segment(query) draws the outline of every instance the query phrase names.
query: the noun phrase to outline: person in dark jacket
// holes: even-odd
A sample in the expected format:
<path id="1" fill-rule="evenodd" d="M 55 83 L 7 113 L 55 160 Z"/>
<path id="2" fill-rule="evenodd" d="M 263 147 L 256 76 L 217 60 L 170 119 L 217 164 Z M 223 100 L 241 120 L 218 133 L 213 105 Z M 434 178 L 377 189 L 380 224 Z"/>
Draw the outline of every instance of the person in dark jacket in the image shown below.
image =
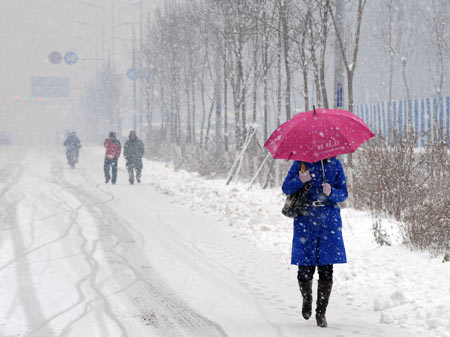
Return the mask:
<path id="1" fill-rule="evenodd" d="M 333 264 L 340 263 L 346 263 L 346 256 L 342 233 L 342 222 L 338 202 L 343 202 L 348 196 L 345 174 L 339 159 L 334 158 L 323 160 L 323 167 L 321 161 L 314 163 L 306 163 L 306 172 L 301 171 L 302 162 L 295 161 L 284 181 L 282 189 L 285 194 L 292 195 L 302 188 L 307 182 L 311 182 L 311 188 L 307 194 L 311 204 L 306 215 L 295 218 L 292 248 L 291 264 L 298 265 L 298 272 L 297 277 L 300 290 L 303 299 L 302 314 L 305 319 L 309 319 L 312 313 L 312 282 L 316 267 L 319 275 L 316 308 L 316 321 L 318 326 L 323 327 L 327 326 L 325 315 L 333 283 Z"/>
<path id="2" fill-rule="evenodd" d="M 117 175 L 118 159 L 120 155 L 121 151 L 121 144 L 119 140 L 117 140 L 115 132 L 110 132 L 108 138 L 104 140 L 104 145 L 106 149 L 104 162 L 104 166 L 105 182 L 107 183 L 111 180 L 112 184 L 115 184 L 117 179 Z"/>
<path id="3" fill-rule="evenodd" d="M 79 154 L 79 150 L 81 147 L 81 142 L 74 131 L 70 131 L 66 139 L 63 144 L 66 148 L 66 157 L 70 166 L 73 168 L 78 161 Z"/>
<path id="4" fill-rule="evenodd" d="M 136 171 L 136 180 L 139 184 L 141 181 L 141 172 L 143 167 L 142 158 L 145 151 L 143 142 L 136 136 L 136 132 L 132 129 L 129 134 L 129 138 L 126 142 L 124 148 L 124 156 L 126 160 L 126 165 L 128 170 L 129 176 L 129 183 L 134 185 L 134 171 Z"/>

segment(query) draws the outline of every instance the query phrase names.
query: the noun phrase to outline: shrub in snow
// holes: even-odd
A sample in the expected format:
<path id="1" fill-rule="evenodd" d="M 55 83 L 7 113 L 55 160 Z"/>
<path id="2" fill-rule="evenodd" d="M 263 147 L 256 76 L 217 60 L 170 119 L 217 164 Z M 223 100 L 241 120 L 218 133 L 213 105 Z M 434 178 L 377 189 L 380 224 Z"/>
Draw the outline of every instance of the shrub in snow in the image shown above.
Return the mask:
<path id="1" fill-rule="evenodd" d="M 355 208 L 362 209 L 369 209 L 374 213 L 392 217 L 397 220 L 401 220 L 402 214 L 410 205 L 414 204 L 417 197 L 417 192 L 416 188 L 423 175 L 420 165 L 415 159 L 415 151 L 416 137 L 413 135 L 409 135 L 399 140 L 394 145 L 390 145 L 380 136 L 366 143 L 360 151 L 355 155 L 353 192 L 355 203 Z"/>
<path id="2" fill-rule="evenodd" d="M 402 235 L 406 243 L 414 249 L 425 250 L 438 254 L 450 251 L 450 195 L 447 190 L 450 185 L 450 158 L 448 150 L 448 143 L 441 141 L 432 142 L 424 149 L 420 151 L 416 148 L 417 136 L 408 132 L 401 137 L 396 137 L 396 144 L 389 144 L 380 136 L 364 145 L 362 149 L 355 156 L 353 193 L 354 197 L 354 207 L 360 209 L 369 209 L 376 217 L 385 216 L 394 218 L 402 223 Z M 374 235 L 377 243 L 384 244 L 383 232 L 378 223 L 374 223 Z"/>
<path id="3" fill-rule="evenodd" d="M 444 255 L 443 261 L 442 261 L 443 263 L 448 262 L 450 262 L 450 252 L 445 252 Z"/>
<path id="4" fill-rule="evenodd" d="M 373 233 L 375 240 L 376 243 L 381 246 L 388 245 L 386 246 L 391 246 L 391 242 L 389 237 L 385 230 L 382 228 L 380 219 L 373 222 L 372 230 L 373 228 Z"/>
<path id="5" fill-rule="evenodd" d="M 411 212 L 405 216 L 404 234 L 409 244 L 414 248 L 422 250 L 427 250 L 437 254 L 450 251 L 450 200 L 442 204 L 434 203 L 427 203 L 418 207 L 414 212 Z"/>

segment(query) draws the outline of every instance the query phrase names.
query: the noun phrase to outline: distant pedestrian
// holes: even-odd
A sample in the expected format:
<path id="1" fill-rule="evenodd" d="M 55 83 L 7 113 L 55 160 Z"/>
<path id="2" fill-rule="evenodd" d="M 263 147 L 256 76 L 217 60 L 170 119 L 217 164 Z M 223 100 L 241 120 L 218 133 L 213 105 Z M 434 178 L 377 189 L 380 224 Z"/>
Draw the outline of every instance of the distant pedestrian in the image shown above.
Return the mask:
<path id="1" fill-rule="evenodd" d="M 104 166 L 105 182 L 107 183 L 111 180 L 112 184 L 115 184 L 117 179 L 117 175 L 118 159 L 120 155 L 121 151 L 121 144 L 119 140 L 117 140 L 115 132 L 110 132 L 108 138 L 104 140 L 104 145 L 106 148 L 105 158 L 104 162 Z"/>
<path id="2" fill-rule="evenodd" d="M 299 161 L 295 161 L 286 177 L 282 187 L 283 192 L 288 195 L 293 195 L 308 183 L 312 184 L 307 196 L 311 204 L 306 215 L 295 217 L 292 249 L 291 264 L 298 266 L 298 273 L 297 277 L 299 286 L 303 299 L 302 314 L 305 319 L 309 319 L 312 313 L 312 292 L 313 276 L 317 267 L 319 276 L 317 293 L 316 320 L 318 326 L 326 328 L 327 324 L 325 315 L 333 285 L 333 265 L 339 263 L 346 263 L 346 255 L 342 233 L 342 222 L 338 203 L 346 200 L 348 194 L 345 175 L 340 161 L 334 157 L 313 163 L 303 163 Z"/>
<path id="3" fill-rule="evenodd" d="M 63 144 L 66 148 L 66 156 L 68 163 L 72 169 L 73 168 L 74 168 L 76 163 L 78 163 L 79 151 L 81 147 L 81 142 L 77 136 L 75 131 L 70 131 L 72 132 L 69 132 L 67 137 Z"/>
<path id="4" fill-rule="evenodd" d="M 143 167 L 142 158 L 145 151 L 143 142 L 136 136 L 136 132 L 132 129 L 129 134 L 129 138 L 126 142 L 124 148 L 124 156 L 126 160 L 126 165 L 128 170 L 129 178 L 129 183 L 134 185 L 134 172 L 136 176 L 136 180 L 139 184 L 141 181 L 141 172 Z"/>

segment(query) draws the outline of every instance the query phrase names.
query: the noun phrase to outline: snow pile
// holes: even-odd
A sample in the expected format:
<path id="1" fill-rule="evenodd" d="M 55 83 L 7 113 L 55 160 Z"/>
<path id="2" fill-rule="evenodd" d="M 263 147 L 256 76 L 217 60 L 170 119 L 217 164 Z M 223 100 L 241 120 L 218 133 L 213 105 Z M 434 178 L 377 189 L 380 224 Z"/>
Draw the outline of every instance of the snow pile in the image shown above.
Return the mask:
<path id="1" fill-rule="evenodd" d="M 379 312 L 381 323 L 396 324 L 419 331 L 422 336 L 443 336 L 450 337 L 450 263 L 441 263 L 442 259 L 430 257 L 427 253 L 412 252 L 402 246 L 397 224 L 384 220 L 382 225 L 389 235 L 393 245 L 380 247 L 375 242 L 372 230 L 373 220 L 369 214 L 351 209 L 343 209 L 342 214 L 344 227 L 343 231 L 349 263 L 335 267 L 335 291 L 344 296 L 348 305 Z M 248 191 L 248 185 L 242 183 L 226 185 L 224 180 L 206 180 L 195 174 L 182 171 L 174 171 L 173 168 L 162 163 L 147 161 L 144 166 L 145 180 L 158 190 L 170 196 L 175 203 L 186 205 L 193 209 L 217 215 L 226 223 L 234 228 L 236 235 L 243 236 L 277 255 L 282 263 L 289 264 L 292 234 L 292 220 L 281 215 L 281 208 L 285 198 L 279 189 L 262 190 L 255 188 Z"/>

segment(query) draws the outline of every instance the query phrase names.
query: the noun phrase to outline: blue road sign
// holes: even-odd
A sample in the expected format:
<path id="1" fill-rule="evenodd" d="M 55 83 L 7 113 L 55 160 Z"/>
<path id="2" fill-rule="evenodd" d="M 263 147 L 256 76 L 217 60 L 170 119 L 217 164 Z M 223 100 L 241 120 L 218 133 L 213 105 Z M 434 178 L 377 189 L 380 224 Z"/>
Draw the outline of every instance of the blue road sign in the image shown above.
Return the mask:
<path id="1" fill-rule="evenodd" d="M 337 108 L 342 108 L 343 106 L 343 88 L 342 83 L 337 83 L 337 98 L 336 100 Z"/>
<path id="2" fill-rule="evenodd" d="M 136 80 L 140 78 L 141 76 L 141 74 L 139 70 L 135 68 L 129 68 L 126 73 L 126 76 L 131 80 Z"/>
<path id="3" fill-rule="evenodd" d="M 31 79 L 31 92 L 32 96 L 40 98 L 45 97 L 70 97 L 70 78 L 66 77 L 49 77 L 33 76 Z"/>
<path id="4" fill-rule="evenodd" d="M 49 61 L 54 64 L 59 64 L 61 62 L 62 58 L 62 57 L 61 53 L 57 51 L 54 51 L 49 54 Z"/>
<path id="5" fill-rule="evenodd" d="M 78 57 L 76 53 L 72 51 L 69 51 L 64 55 L 64 59 L 67 64 L 72 65 L 77 63 L 78 59 Z"/>

